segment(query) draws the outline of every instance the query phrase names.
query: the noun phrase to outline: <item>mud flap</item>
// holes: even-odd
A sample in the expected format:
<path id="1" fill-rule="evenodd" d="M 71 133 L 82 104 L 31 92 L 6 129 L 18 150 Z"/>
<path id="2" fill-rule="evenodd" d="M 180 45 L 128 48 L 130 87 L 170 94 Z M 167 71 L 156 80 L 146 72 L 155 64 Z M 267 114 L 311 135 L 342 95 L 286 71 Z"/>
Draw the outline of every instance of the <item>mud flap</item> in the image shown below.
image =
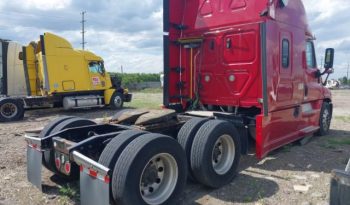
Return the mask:
<path id="1" fill-rule="evenodd" d="M 110 184 L 109 169 L 76 151 L 74 151 L 73 154 L 74 161 L 80 166 L 80 200 L 82 205 L 97 205 L 95 204 L 104 205 L 109 205 L 110 193 Z"/>
<path id="2" fill-rule="evenodd" d="M 350 190 L 350 159 L 348 163 L 348 164 L 345 170 L 346 171 L 338 170 L 334 170 L 332 171 L 332 175 L 330 193 L 330 204 L 333 205 L 348 205 L 350 201 L 350 194 L 349 196 Z"/>
<path id="3" fill-rule="evenodd" d="M 41 175 L 42 171 L 42 164 L 43 150 L 41 150 L 41 140 L 40 138 L 32 137 L 28 135 L 25 135 L 25 139 L 27 142 L 27 177 L 28 181 L 38 188 L 41 192 L 42 190 L 42 179 Z"/>

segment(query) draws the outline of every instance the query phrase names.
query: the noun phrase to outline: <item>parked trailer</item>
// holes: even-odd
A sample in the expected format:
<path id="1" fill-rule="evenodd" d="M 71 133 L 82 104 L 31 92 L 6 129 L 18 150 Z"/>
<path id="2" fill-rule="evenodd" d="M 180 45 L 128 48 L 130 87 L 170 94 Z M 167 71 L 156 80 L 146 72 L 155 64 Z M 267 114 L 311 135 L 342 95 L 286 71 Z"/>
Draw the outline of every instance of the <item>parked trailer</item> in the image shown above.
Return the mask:
<path id="1" fill-rule="evenodd" d="M 250 145 L 255 146 L 256 156 L 259 160 L 273 150 L 292 142 L 314 134 L 325 135 L 329 131 L 332 115 L 332 103 L 330 91 L 325 87 L 320 76 L 332 73 L 334 49 L 326 49 L 324 72 L 317 69 L 314 45 L 315 40 L 307 24 L 305 10 L 301 0 L 288 1 L 276 0 L 243 1 L 215 0 L 164 0 L 164 109 L 159 111 L 141 110 L 124 110 L 116 114 L 110 123 L 98 124 L 86 119 L 67 117 L 59 118 L 47 125 L 41 132 L 27 133 L 25 137 L 28 143 L 27 152 L 28 180 L 41 188 L 41 163 L 48 169 L 64 178 L 76 179 L 80 176 L 81 204 L 152 204 L 174 204 L 182 192 L 187 178 L 209 187 L 218 188 L 231 182 L 236 174 L 241 155 L 246 154 Z"/>

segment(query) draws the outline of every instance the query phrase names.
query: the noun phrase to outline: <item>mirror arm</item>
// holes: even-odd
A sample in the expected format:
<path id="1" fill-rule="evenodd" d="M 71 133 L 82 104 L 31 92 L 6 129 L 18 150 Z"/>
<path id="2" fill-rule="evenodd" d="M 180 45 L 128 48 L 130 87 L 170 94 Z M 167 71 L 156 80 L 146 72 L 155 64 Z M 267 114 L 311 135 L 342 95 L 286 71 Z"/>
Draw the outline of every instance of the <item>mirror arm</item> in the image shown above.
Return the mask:
<path id="1" fill-rule="evenodd" d="M 322 84 L 324 86 L 326 86 L 328 79 L 330 75 L 329 72 L 325 80 Z"/>
<path id="2" fill-rule="evenodd" d="M 317 69 L 317 71 L 315 73 L 315 78 L 319 78 L 323 75 L 319 69 Z"/>

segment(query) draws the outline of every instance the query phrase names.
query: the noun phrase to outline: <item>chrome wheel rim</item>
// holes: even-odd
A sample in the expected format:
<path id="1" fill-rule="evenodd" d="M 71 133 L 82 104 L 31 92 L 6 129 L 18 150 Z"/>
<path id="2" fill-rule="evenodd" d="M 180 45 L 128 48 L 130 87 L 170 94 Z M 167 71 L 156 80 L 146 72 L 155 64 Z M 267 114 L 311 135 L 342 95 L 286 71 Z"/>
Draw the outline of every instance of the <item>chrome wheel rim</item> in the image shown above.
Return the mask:
<path id="1" fill-rule="evenodd" d="M 114 98 L 114 102 L 113 100 L 115 107 L 121 107 L 122 103 L 122 100 L 120 96 L 118 95 Z"/>
<path id="2" fill-rule="evenodd" d="M 231 168 L 233 164 L 235 157 L 235 144 L 231 136 L 229 135 L 221 135 L 215 143 L 212 153 L 212 165 L 214 170 L 217 174 L 222 175 L 226 174 Z"/>
<path id="3" fill-rule="evenodd" d="M 16 105 L 12 103 L 6 103 L 1 106 L 1 115 L 4 117 L 9 119 L 15 117 L 17 115 L 18 111 L 18 109 Z"/>
<path id="4" fill-rule="evenodd" d="M 330 124 L 330 113 L 328 109 L 325 109 L 322 116 L 322 125 L 324 130 L 327 131 L 329 130 Z"/>
<path id="5" fill-rule="evenodd" d="M 141 176 L 139 185 L 140 193 L 143 199 L 147 204 L 156 205 L 164 203 L 171 195 L 176 187 L 178 176 L 178 168 L 177 163 L 174 157 L 169 154 L 165 153 L 161 153 L 154 156 L 145 166 Z"/>

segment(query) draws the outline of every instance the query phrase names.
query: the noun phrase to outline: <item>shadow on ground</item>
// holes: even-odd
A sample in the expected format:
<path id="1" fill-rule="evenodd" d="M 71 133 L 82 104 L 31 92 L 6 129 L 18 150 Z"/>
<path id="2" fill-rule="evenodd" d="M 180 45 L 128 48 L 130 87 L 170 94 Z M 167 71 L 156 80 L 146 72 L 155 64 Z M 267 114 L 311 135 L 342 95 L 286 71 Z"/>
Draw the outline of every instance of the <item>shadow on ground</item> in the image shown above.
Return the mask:
<path id="1" fill-rule="evenodd" d="M 329 135 L 321 137 L 313 137 L 306 145 L 301 145 L 297 142 L 278 149 L 270 153 L 266 158 L 261 161 L 257 160 L 254 155 L 254 147 L 251 148 L 250 152 L 247 156 L 243 156 L 240 164 L 239 173 L 233 182 L 219 189 L 209 189 L 198 184 L 189 181 L 183 195 L 179 200 L 178 204 L 186 204 L 193 205 L 205 203 L 208 198 L 220 201 L 226 203 L 253 203 L 272 196 L 276 194 L 280 188 L 276 180 L 289 182 L 289 177 L 282 177 L 273 173 L 282 170 L 305 172 L 305 171 L 330 173 L 334 169 L 344 169 L 346 163 L 350 154 L 350 132 L 341 130 L 331 130 Z M 56 194 L 63 195 L 67 195 L 75 204 L 79 204 L 79 187 L 78 182 L 68 183 L 56 176 L 52 176 L 51 180 L 60 186 L 54 186 L 44 185 L 43 190 L 47 194 L 52 195 Z M 62 186 L 64 190 L 67 187 L 71 188 L 77 194 L 73 195 L 62 193 L 62 188 L 58 188 Z"/>

